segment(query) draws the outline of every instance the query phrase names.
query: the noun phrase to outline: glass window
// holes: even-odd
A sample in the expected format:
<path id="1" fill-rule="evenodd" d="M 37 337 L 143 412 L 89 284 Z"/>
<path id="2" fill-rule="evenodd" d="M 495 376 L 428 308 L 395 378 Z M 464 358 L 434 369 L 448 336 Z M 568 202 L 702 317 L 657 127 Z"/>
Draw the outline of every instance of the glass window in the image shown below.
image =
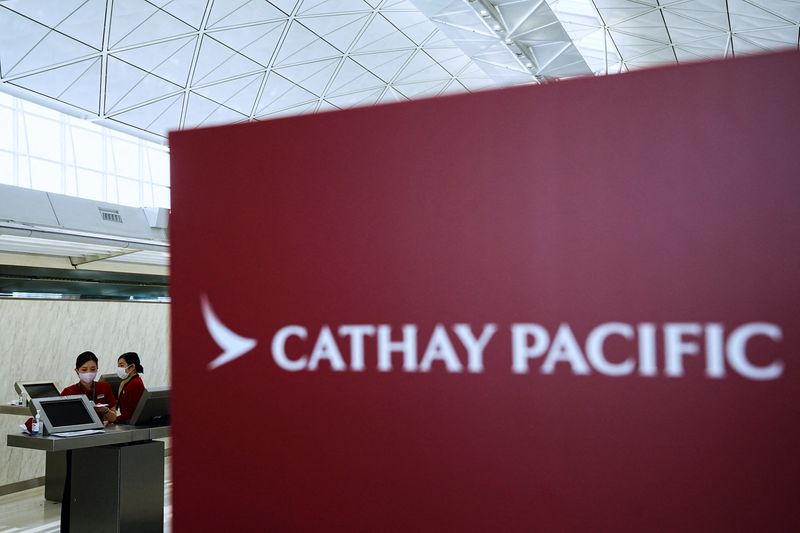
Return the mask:
<path id="1" fill-rule="evenodd" d="M 117 187 L 117 183 L 118 179 L 116 175 L 106 175 L 105 181 L 106 189 L 104 197 L 102 200 L 111 203 L 120 203 Z"/>
<path id="2" fill-rule="evenodd" d="M 31 158 L 30 162 L 31 180 L 31 185 L 34 189 L 57 193 L 62 193 L 61 165 L 57 163 L 34 158 Z"/>
<path id="3" fill-rule="evenodd" d="M 78 196 L 77 191 L 77 180 L 74 167 L 68 168 L 68 171 L 65 180 L 65 187 L 64 194 L 72 196 Z"/>
<path id="4" fill-rule="evenodd" d="M 12 185 L 15 185 L 13 162 L 14 162 L 14 157 L 12 153 L 8 152 L 0 151 L 0 183 Z"/>
<path id="5" fill-rule="evenodd" d="M 142 206 L 140 190 L 140 182 L 133 180 L 123 178 L 119 178 L 118 183 L 119 203 L 131 206 Z"/>
<path id="6" fill-rule="evenodd" d="M 112 144 L 116 168 L 116 172 L 121 175 L 129 177 L 140 177 L 139 160 L 139 148 L 137 144 L 117 139 L 112 139 Z"/>
<path id="7" fill-rule="evenodd" d="M 30 159 L 26 157 L 18 157 L 17 172 L 18 172 L 17 181 L 16 185 L 23 187 L 31 188 L 30 169 Z"/>
<path id="8" fill-rule="evenodd" d="M 168 186 L 170 182 L 169 154 L 164 151 L 153 149 L 147 149 L 146 152 L 149 164 L 149 169 L 151 181 L 156 184 Z"/>
<path id="9" fill-rule="evenodd" d="M 60 123 L 52 120 L 29 115 L 24 120 L 27 138 L 28 154 L 36 157 L 58 161 L 61 159 L 61 128 Z"/>
<path id="10" fill-rule="evenodd" d="M 22 110 L 25 111 L 27 116 L 36 115 L 44 117 L 48 117 L 53 119 L 60 120 L 62 114 L 57 111 L 22 99 L 18 99 L 19 105 Z"/>
<path id="11" fill-rule="evenodd" d="M 40 106 L 0 92 L 0 182 L 114 203 L 122 203 L 135 206 L 155 206 L 168 207 L 170 203 L 169 153 L 166 147 Z"/>
<path id="12" fill-rule="evenodd" d="M 5 107 L 0 107 L 0 149 L 4 149 L 10 151 L 14 150 L 13 135 L 13 110 Z"/>
<path id="13" fill-rule="evenodd" d="M 166 187 L 154 186 L 153 191 L 154 205 L 151 207 L 159 207 L 170 208 L 170 190 Z"/>
<path id="14" fill-rule="evenodd" d="M 74 154 L 75 165 L 91 169 L 99 170 L 103 170 L 103 154 L 102 150 L 103 144 L 101 135 L 81 128 L 71 128 L 71 134 L 72 142 L 70 147 Z"/>
<path id="15" fill-rule="evenodd" d="M 103 178 L 102 173 L 79 168 L 76 169 L 77 181 L 77 195 L 84 198 L 100 201 L 104 201 Z"/>

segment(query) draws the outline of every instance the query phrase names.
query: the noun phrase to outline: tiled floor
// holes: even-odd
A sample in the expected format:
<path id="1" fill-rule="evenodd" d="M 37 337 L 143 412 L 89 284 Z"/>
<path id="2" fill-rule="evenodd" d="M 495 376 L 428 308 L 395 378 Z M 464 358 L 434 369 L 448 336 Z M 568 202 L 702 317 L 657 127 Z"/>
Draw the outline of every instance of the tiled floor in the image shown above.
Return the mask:
<path id="1" fill-rule="evenodd" d="M 60 514 L 61 504 L 44 500 L 44 488 L 43 486 L 0 497 L 0 533 L 18 532 L 35 533 L 54 533 L 60 530 Z M 172 510 L 171 498 L 172 488 L 172 482 L 170 474 L 170 461 L 167 457 L 165 463 L 164 532 L 171 532 Z"/>

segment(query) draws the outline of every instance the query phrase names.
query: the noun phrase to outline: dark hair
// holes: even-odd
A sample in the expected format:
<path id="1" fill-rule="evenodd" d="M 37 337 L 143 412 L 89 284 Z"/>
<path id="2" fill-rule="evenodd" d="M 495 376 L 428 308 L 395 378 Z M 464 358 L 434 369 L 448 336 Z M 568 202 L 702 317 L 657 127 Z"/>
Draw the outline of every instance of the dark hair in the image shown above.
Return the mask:
<path id="1" fill-rule="evenodd" d="M 123 359 L 130 365 L 135 365 L 137 373 L 143 373 L 144 371 L 142 365 L 140 364 L 140 360 L 138 354 L 134 352 L 126 352 L 119 356 L 117 360 Z"/>
<path id="2" fill-rule="evenodd" d="M 75 368 L 77 369 L 79 368 L 89 361 L 93 361 L 98 365 L 98 358 L 92 351 L 86 351 L 77 356 L 76 360 L 76 364 Z"/>

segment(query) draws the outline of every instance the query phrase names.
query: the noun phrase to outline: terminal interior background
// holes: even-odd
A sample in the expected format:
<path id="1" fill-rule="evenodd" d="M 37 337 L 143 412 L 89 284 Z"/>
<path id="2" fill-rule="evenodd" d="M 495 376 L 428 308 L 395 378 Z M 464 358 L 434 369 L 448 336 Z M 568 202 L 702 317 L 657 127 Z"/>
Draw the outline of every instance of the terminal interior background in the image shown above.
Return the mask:
<path id="1" fill-rule="evenodd" d="M 636 70 L 800 48 L 800 3 L 788 0 L 127 0 L 0 0 L 0 352 L 5 402 L 15 399 L 14 381 L 52 378 L 62 387 L 74 382 L 73 362 L 78 353 L 90 349 L 99 355 L 101 373 L 114 372 L 118 354 L 132 350 L 141 354 L 147 386 L 169 385 L 169 233 L 170 185 L 168 131 L 326 112 L 526 84 L 566 83 L 573 77 L 620 75 Z M 44 474 L 44 454 L 8 447 L 0 440 L 0 496 Z M 1 434 L 19 431 L 20 417 L 0 415 Z"/>

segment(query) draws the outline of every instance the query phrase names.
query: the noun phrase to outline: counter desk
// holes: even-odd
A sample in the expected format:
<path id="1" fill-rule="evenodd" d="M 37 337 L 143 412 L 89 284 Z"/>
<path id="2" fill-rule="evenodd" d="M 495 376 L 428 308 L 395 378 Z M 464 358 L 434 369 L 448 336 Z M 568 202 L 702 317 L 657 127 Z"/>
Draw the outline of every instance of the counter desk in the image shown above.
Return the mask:
<path id="1" fill-rule="evenodd" d="M 169 426 L 141 427 L 109 425 L 100 433 L 73 437 L 33 436 L 22 434 L 7 435 L 7 446 L 46 451 L 48 455 L 64 453 L 66 461 L 65 492 L 70 498 L 64 498 L 62 516 L 68 518 L 70 531 L 101 531 L 138 532 L 163 531 L 164 481 L 164 442 L 152 440 L 169 437 Z"/>

